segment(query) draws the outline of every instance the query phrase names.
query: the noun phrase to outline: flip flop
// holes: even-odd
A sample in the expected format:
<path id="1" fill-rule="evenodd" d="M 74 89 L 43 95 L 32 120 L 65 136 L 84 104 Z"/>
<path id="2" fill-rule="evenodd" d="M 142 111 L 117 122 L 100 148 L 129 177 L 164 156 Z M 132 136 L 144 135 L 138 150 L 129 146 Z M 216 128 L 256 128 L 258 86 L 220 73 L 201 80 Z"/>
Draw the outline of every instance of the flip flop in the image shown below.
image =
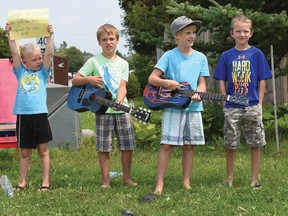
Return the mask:
<path id="1" fill-rule="evenodd" d="M 107 189 L 111 189 L 111 186 L 109 185 L 101 185 L 100 188 Z"/>
<path id="2" fill-rule="evenodd" d="M 42 186 L 37 190 L 40 192 L 41 192 L 44 191 L 42 192 L 46 191 L 51 190 L 51 186 L 50 185 L 48 186 Z"/>
<path id="3" fill-rule="evenodd" d="M 21 191 L 27 188 L 24 186 L 23 186 L 18 185 L 14 187 L 14 191 Z"/>
<path id="4" fill-rule="evenodd" d="M 142 203 L 149 203 L 159 197 L 160 196 L 154 193 L 149 193 L 151 194 L 147 194 L 143 196 L 143 197 L 138 199 L 139 202 Z"/>

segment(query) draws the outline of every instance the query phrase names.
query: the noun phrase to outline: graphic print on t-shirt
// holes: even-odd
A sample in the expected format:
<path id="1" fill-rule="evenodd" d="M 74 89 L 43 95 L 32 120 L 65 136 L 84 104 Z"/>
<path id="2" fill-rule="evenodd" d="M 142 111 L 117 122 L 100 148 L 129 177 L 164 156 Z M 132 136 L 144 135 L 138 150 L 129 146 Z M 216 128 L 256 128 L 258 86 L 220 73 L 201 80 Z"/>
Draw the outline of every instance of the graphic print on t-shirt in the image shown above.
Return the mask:
<path id="1" fill-rule="evenodd" d="M 20 90 L 22 94 L 24 94 L 29 95 L 34 94 L 40 90 L 40 82 L 39 78 L 36 73 L 34 74 L 30 74 L 26 72 L 25 71 L 20 81 Z"/>
<path id="2" fill-rule="evenodd" d="M 108 89 L 112 94 L 115 97 L 118 91 L 118 87 L 119 85 L 117 81 L 111 74 L 109 71 L 109 67 L 107 66 L 102 66 L 103 75 L 103 79 L 105 84 Z"/>
<path id="3" fill-rule="evenodd" d="M 251 73 L 250 60 L 246 60 L 245 57 L 245 55 L 239 55 L 237 60 L 233 60 L 232 63 L 232 80 L 234 85 L 235 91 L 236 92 L 243 94 L 247 94 L 249 85 L 251 82 Z"/>

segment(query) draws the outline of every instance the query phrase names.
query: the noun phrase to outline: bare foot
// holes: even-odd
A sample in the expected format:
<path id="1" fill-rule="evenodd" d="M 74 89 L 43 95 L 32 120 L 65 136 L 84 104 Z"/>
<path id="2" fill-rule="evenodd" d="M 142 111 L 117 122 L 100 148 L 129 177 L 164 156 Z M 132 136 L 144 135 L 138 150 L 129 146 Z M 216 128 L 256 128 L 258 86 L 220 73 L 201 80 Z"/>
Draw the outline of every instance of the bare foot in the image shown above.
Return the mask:
<path id="1" fill-rule="evenodd" d="M 191 186 L 189 185 L 184 185 L 184 188 L 188 190 L 191 190 Z"/>
<path id="2" fill-rule="evenodd" d="M 136 187 L 138 184 L 130 179 L 128 180 L 124 180 L 123 183 L 124 181 L 124 185 L 129 186 Z"/>
<path id="3" fill-rule="evenodd" d="M 163 190 L 163 184 L 157 184 L 155 190 L 154 189 L 154 194 L 161 195 L 161 194 Z"/>
<path id="4" fill-rule="evenodd" d="M 102 178 L 102 183 L 101 188 L 105 188 L 103 187 L 107 188 L 111 188 L 110 185 L 110 179 L 103 180 Z"/>

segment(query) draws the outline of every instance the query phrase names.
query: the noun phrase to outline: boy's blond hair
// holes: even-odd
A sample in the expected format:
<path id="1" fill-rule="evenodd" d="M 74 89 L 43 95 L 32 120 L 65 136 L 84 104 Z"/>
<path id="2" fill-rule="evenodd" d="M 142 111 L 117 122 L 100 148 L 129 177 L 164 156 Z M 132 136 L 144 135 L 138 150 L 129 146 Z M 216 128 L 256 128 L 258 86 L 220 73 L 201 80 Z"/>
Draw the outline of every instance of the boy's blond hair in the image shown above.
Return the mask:
<path id="1" fill-rule="evenodd" d="M 24 44 L 24 45 L 20 47 L 20 55 L 22 59 L 26 59 L 25 58 L 27 55 L 28 54 L 36 50 L 40 50 L 40 47 L 38 45 L 31 43 L 28 43 Z"/>
<path id="2" fill-rule="evenodd" d="M 101 34 L 104 32 L 107 32 L 109 36 L 110 35 L 115 35 L 118 41 L 119 39 L 119 30 L 114 26 L 110 24 L 105 24 L 101 26 L 100 26 L 96 34 L 98 42 L 99 41 L 100 41 Z"/>
<path id="3" fill-rule="evenodd" d="M 197 26 L 192 24 L 190 25 L 189 25 L 178 31 L 175 35 L 179 35 L 185 30 L 191 30 L 191 31 L 195 30 L 197 33 Z"/>
<path id="4" fill-rule="evenodd" d="M 244 15 L 240 15 L 238 16 L 237 16 L 233 18 L 232 17 L 231 26 L 231 30 L 233 30 L 234 25 L 237 21 L 242 22 L 249 24 L 250 24 L 251 28 L 250 30 L 252 31 L 253 27 L 252 21 L 246 16 Z"/>

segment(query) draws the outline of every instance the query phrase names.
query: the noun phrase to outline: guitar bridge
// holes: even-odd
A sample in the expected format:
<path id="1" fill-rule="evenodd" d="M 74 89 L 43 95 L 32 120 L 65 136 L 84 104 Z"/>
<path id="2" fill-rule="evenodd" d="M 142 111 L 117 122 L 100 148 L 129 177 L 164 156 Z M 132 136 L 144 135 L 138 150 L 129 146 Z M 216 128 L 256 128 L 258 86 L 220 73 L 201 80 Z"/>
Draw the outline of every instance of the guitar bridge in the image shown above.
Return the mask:
<path id="1" fill-rule="evenodd" d="M 81 90 L 79 95 L 77 99 L 77 102 L 80 103 L 86 90 L 86 86 L 84 85 Z"/>

